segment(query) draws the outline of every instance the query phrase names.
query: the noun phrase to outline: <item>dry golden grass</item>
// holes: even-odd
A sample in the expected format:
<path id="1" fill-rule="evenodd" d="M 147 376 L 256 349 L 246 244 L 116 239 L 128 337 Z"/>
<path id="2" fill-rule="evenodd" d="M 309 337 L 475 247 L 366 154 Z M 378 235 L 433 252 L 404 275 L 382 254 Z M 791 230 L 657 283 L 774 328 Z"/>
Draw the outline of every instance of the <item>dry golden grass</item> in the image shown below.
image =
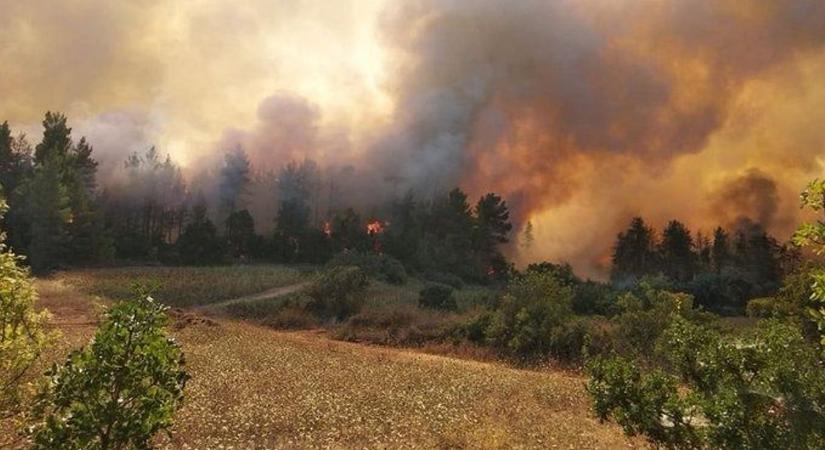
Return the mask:
<path id="1" fill-rule="evenodd" d="M 179 332 L 193 377 L 189 385 L 187 405 L 180 411 L 173 441 L 164 443 L 166 448 L 396 448 L 629 448 L 629 442 L 613 427 L 600 424 L 590 416 L 582 378 L 558 373 L 515 370 L 501 365 L 460 360 L 393 349 L 383 349 L 331 341 L 315 333 L 284 333 L 240 322 L 222 321 L 219 327 L 190 327 Z"/>
<path id="2" fill-rule="evenodd" d="M 187 387 L 185 405 L 179 413 L 172 438 L 159 437 L 160 448 L 218 449 L 297 448 L 631 448 L 633 443 L 624 438 L 617 427 L 599 424 L 590 414 L 582 377 L 559 372 L 518 370 L 503 365 L 455 359 L 395 349 L 372 347 L 333 341 L 316 332 L 286 333 L 239 321 L 217 319 L 217 326 L 197 324 L 173 332 L 184 348 L 191 379 Z M 94 329 L 94 310 L 88 297 L 61 281 L 40 281 L 41 304 L 54 311 L 54 324 L 66 333 L 51 359 L 86 341 Z"/>

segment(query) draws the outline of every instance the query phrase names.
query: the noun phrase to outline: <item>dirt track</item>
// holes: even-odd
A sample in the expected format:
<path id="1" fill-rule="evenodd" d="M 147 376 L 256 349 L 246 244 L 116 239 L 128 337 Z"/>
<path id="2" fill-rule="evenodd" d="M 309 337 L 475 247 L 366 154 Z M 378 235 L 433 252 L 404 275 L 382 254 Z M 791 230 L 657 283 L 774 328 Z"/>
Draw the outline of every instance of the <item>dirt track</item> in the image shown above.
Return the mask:
<path id="1" fill-rule="evenodd" d="M 307 286 L 310 282 L 305 282 L 286 286 L 274 288 L 255 294 L 235 298 L 203 305 L 195 308 L 196 310 L 207 311 L 213 311 L 232 304 L 275 298 L 296 292 Z"/>
<path id="2" fill-rule="evenodd" d="M 157 443 L 160 448 L 607 448 L 638 448 L 640 443 L 627 440 L 615 426 L 599 424 L 590 413 L 581 377 L 557 372 L 517 370 L 500 364 L 469 361 L 393 348 L 375 347 L 334 341 L 317 332 L 281 332 L 239 321 L 217 318 L 209 325 L 196 323 L 172 331 L 185 351 L 190 381 L 187 387 L 185 405 L 178 413 L 171 439 L 162 435 Z M 96 315 L 91 299 L 59 281 L 37 281 L 41 297 L 39 304 L 54 311 L 53 324 L 65 334 L 51 358 L 58 359 L 70 348 L 85 344 L 95 329 Z M 281 295 L 300 289 L 299 284 L 229 301 L 246 301 Z"/>

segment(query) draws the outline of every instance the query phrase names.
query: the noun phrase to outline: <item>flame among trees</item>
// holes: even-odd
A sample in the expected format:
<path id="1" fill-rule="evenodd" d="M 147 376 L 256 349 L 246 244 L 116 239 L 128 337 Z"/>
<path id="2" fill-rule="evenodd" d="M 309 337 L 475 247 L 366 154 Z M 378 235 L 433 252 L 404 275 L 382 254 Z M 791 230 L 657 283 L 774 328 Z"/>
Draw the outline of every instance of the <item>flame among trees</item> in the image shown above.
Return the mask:
<path id="1" fill-rule="evenodd" d="M 0 180 L 9 196 L 10 209 L 6 221 L 13 247 L 29 255 L 32 266 L 39 273 L 67 264 L 117 259 L 194 264 L 213 264 L 230 261 L 254 259 L 287 262 L 323 263 L 343 250 L 383 253 L 402 261 L 407 268 L 419 272 L 447 272 L 478 281 L 508 274 L 510 268 L 499 247 L 507 243 L 512 229 L 507 203 L 497 194 L 486 194 L 473 205 L 459 188 L 424 201 L 411 192 L 396 200 L 374 206 L 367 221 L 335 191 L 331 178 L 325 186 L 321 168 L 311 160 L 287 163 L 278 171 L 256 176 L 245 152 L 241 147 L 227 152 L 213 185 L 187 185 L 177 164 L 153 147 L 142 153 L 132 153 L 123 164 L 123 176 L 98 187 L 92 146 L 83 138 L 74 143 L 65 115 L 47 112 L 43 125 L 43 138 L 33 151 L 23 136 L 14 138 L 7 124 L 0 125 Z M 268 180 L 270 209 L 278 211 L 270 234 L 259 234 L 268 224 L 256 224 L 249 200 L 251 189 L 261 189 L 260 178 Z"/>

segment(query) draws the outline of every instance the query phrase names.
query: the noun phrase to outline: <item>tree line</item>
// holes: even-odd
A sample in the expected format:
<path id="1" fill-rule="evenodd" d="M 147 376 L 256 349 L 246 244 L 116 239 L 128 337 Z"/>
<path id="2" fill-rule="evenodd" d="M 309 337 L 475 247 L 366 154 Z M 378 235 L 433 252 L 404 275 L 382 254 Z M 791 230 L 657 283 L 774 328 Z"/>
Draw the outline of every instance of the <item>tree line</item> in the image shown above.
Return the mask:
<path id="1" fill-rule="evenodd" d="M 710 309 L 743 311 L 747 301 L 753 298 L 770 295 L 776 292 L 785 276 L 798 266 L 800 257 L 798 249 L 780 242 L 768 234 L 762 226 L 746 218 L 742 218 L 729 229 L 718 226 L 710 237 L 699 232 L 694 236 L 686 225 L 676 220 L 670 221 L 660 235 L 640 217 L 632 219 L 627 229 L 618 234 L 613 249 L 612 257 L 611 280 L 614 285 L 630 285 L 646 277 L 661 277 L 676 288 L 693 294 L 698 304 Z"/>
<path id="2" fill-rule="evenodd" d="M 321 170 L 314 161 L 288 162 L 277 171 L 264 174 L 272 209 L 277 211 L 272 233 L 258 233 L 248 197 L 256 182 L 251 163 L 242 147 L 226 152 L 211 205 L 202 190 L 191 191 L 178 165 L 153 147 L 143 152 L 130 154 L 123 164 L 123 176 L 113 177 L 100 187 L 92 146 L 84 137 L 75 143 L 65 114 L 47 112 L 43 121 L 42 139 L 33 149 L 24 135 L 14 136 L 7 122 L 0 125 L 0 180 L 10 208 L 3 224 L 8 233 L 10 246 L 26 256 L 34 273 L 43 273 L 68 265 L 100 264 L 115 260 L 175 264 L 217 264 L 236 261 L 261 260 L 294 263 L 323 263 L 342 251 L 384 254 L 397 259 L 406 267 L 421 273 L 446 273 L 477 281 L 506 277 L 511 267 L 500 251 L 512 228 L 507 203 L 498 195 L 489 193 L 471 205 L 467 195 L 458 188 L 424 201 L 411 193 L 379 207 L 369 216 L 362 216 L 354 207 L 319 209 Z"/>

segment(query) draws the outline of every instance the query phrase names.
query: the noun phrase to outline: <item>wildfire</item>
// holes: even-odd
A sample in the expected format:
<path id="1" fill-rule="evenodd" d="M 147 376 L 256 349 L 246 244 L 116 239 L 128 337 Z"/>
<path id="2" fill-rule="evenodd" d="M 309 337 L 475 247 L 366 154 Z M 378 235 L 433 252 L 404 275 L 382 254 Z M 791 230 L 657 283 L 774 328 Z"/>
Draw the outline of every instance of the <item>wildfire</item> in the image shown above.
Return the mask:
<path id="1" fill-rule="evenodd" d="M 330 222 L 326 221 L 327 222 L 324 222 L 322 230 L 325 235 L 329 237 L 332 235 L 332 230 Z"/>
<path id="2" fill-rule="evenodd" d="M 367 233 L 370 235 L 381 234 L 384 230 L 384 225 L 381 221 L 377 220 L 373 220 L 366 225 Z"/>

